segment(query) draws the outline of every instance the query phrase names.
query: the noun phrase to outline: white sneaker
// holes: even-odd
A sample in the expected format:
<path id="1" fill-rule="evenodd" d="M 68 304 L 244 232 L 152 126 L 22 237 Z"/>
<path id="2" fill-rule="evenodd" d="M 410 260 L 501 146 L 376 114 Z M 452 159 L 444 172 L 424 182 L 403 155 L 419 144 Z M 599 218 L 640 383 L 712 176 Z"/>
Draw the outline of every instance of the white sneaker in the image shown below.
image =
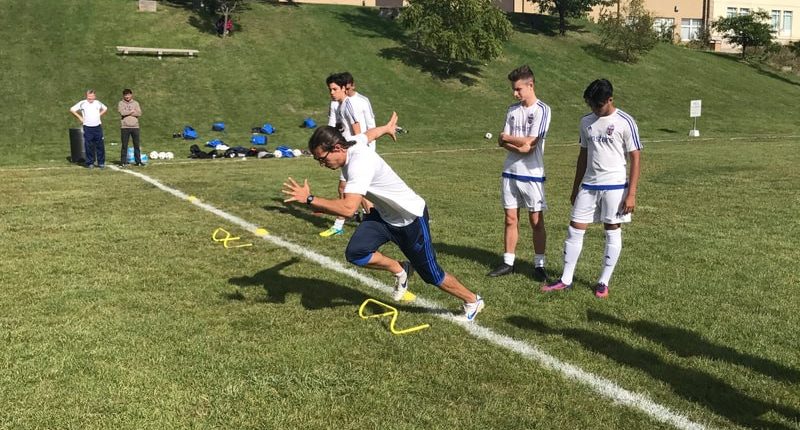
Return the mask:
<path id="1" fill-rule="evenodd" d="M 416 296 L 412 293 L 408 291 L 408 283 L 409 279 L 413 273 L 413 268 L 408 261 L 403 261 L 401 265 L 406 273 L 405 279 L 398 278 L 397 276 L 392 295 L 392 299 L 397 302 L 409 302 L 414 300 Z"/>
<path id="2" fill-rule="evenodd" d="M 481 312 L 484 307 L 484 301 L 480 295 L 476 295 L 477 299 L 475 303 L 463 303 L 463 314 L 459 316 L 459 320 L 460 319 L 467 322 L 473 322 L 478 313 Z"/>

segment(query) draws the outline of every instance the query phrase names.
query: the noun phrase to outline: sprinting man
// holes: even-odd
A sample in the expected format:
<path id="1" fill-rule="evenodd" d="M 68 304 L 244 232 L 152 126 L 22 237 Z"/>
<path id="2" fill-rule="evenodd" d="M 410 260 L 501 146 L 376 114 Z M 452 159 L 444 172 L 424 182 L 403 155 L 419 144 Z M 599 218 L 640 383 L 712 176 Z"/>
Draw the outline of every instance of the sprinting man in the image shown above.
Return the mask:
<path id="1" fill-rule="evenodd" d="M 375 206 L 355 231 L 348 244 L 345 253 L 346 259 L 355 265 L 391 272 L 396 277 L 392 298 L 397 301 L 413 300 L 414 295 L 408 291 L 408 279 L 415 270 L 425 282 L 436 286 L 463 301 L 463 320 L 472 321 L 484 306 L 483 298 L 469 290 L 452 275 L 443 271 L 437 261 L 430 234 L 428 213 L 425 201 L 408 186 L 375 151 L 367 147 L 366 143 L 387 134 L 396 139 L 397 114 L 393 113 L 388 123 L 356 136 L 348 142 L 339 131 L 331 127 L 321 127 L 316 130 L 309 141 L 309 150 L 320 165 L 335 170 L 340 168 L 346 181 L 346 185 L 343 196 L 337 199 L 326 199 L 313 195 L 307 180 L 300 184 L 290 177 L 283 185 L 282 191 L 287 197 L 284 202 L 304 203 L 314 210 L 341 216 L 349 216 L 357 209 L 366 196 Z M 401 262 L 387 257 L 378 251 L 380 247 L 390 241 L 396 244 L 409 261 Z"/>
<path id="2" fill-rule="evenodd" d="M 507 275 L 514 271 L 515 251 L 519 236 L 518 227 L 520 209 L 527 210 L 532 232 L 534 251 L 534 278 L 541 282 L 548 280 L 545 269 L 546 232 L 544 222 L 544 212 L 547 208 L 544 191 L 545 176 L 543 158 L 545 139 L 550 124 L 550 107 L 536 97 L 535 90 L 535 76 L 529 66 L 524 65 L 508 73 L 514 97 L 519 101 L 508 108 L 503 132 L 498 136 L 498 144 L 508 151 L 501 177 L 501 199 L 505 213 L 503 262 L 487 275 L 491 277 Z"/>
<path id="3" fill-rule="evenodd" d="M 580 122 L 580 148 L 571 198 L 573 205 L 568 232 L 564 247 L 564 270 L 560 279 L 554 283 L 543 285 L 541 291 L 547 292 L 567 289 L 571 287 L 576 266 L 582 249 L 584 234 L 589 223 L 603 222 L 605 231 L 605 251 L 601 275 L 594 288 L 594 295 L 599 298 L 606 298 L 609 293 L 609 282 L 622 250 L 621 224 L 630 222 L 636 205 L 636 196 L 640 174 L 640 152 L 642 148 L 636 123 L 632 117 L 614 106 L 612 85 L 607 79 L 599 79 L 592 82 L 585 90 L 583 96 L 592 113 L 585 115 Z M 630 162 L 629 175 L 626 169 L 626 155 Z"/>
<path id="4" fill-rule="evenodd" d="M 96 99 L 96 93 L 94 89 L 90 89 L 86 91 L 86 98 L 80 101 L 70 108 L 70 112 L 74 116 L 82 123 L 84 139 L 84 148 L 86 157 L 85 166 L 90 169 L 94 167 L 95 159 L 100 169 L 105 168 L 105 155 L 104 138 L 101 117 L 106 114 L 108 109 L 103 103 Z"/>

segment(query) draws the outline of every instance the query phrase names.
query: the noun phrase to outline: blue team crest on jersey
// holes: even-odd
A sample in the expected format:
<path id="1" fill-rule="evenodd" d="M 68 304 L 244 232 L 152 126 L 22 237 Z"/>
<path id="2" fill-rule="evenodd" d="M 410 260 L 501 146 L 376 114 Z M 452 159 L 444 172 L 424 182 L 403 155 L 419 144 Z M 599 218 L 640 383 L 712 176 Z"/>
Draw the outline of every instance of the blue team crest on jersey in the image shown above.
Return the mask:
<path id="1" fill-rule="evenodd" d="M 529 114 L 527 118 L 527 122 L 529 125 L 533 124 L 534 120 L 534 114 Z"/>
<path id="2" fill-rule="evenodd" d="M 610 136 L 613 134 L 615 128 L 613 124 L 607 127 L 606 134 Z"/>

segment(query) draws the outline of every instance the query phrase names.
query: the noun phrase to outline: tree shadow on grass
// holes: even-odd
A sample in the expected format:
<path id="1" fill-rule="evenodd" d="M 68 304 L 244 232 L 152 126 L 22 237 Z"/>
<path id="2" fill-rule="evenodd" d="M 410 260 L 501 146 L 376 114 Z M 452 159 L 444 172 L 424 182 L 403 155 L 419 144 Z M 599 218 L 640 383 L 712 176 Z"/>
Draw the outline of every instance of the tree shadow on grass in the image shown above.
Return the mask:
<path id="1" fill-rule="evenodd" d="M 385 59 L 399 61 L 408 66 L 430 74 L 434 77 L 440 80 L 457 80 L 463 84 L 469 86 L 473 86 L 477 84 L 478 80 L 481 76 L 481 70 L 479 64 L 475 63 L 454 63 L 449 65 L 435 57 L 424 52 L 404 46 L 398 47 L 386 48 L 380 49 L 379 56 Z"/>
<path id="2" fill-rule="evenodd" d="M 201 33 L 213 35 L 217 35 L 216 23 L 220 16 L 219 14 L 205 6 L 199 7 L 199 2 L 196 0 L 165 0 L 164 3 L 173 7 L 183 8 L 192 12 L 187 21 L 189 25 L 195 28 Z M 245 29 L 234 19 L 233 29 L 231 35 L 235 34 Z M 250 10 L 250 6 L 245 3 L 236 8 L 234 15 L 241 12 Z"/>
<path id="3" fill-rule="evenodd" d="M 528 33 L 553 37 L 560 35 L 559 20 L 558 16 L 522 13 L 514 13 L 507 15 L 515 30 L 519 32 Z M 567 20 L 566 30 L 576 32 L 585 32 L 584 26 L 580 25 L 571 24 Z"/>
<path id="4" fill-rule="evenodd" d="M 373 8 L 359 8 L 358 7 L 344 9 L 340 12 L 336 13 L 336 17 L 343 23 L 348 25 L 355 36 L 370 38 L 383 38 L 392 40 L 401 43 L 406 41 L 403 30 L 396 21 L 379 17 L 377 9 Z"/>
<path id="5" fill-rule="evenodd" d="M 792 383 L 800 383 L 800 371 L 770 360 L 750 354 L 741 352 L 726 346 L 716 345 L 691 331 L 676 327 L 666 326 L 643 320 L 625 321 L 610 315 L 590 310 L 587 314 L 588 320 L 625 328 L 634 332 L 641 336 L 661 345 L 681 357 L 703 357 L 717 361 L 723 361 L 735 365 L 743 366 L 776 380 Z"/>
<path id="6" fill-rule="evenodd" d="M 714 56 L 714 57 L 738 63 L 744 66 L 748 66 L 760 74 L 783 82 L 795 86 L 800 86 L 800 78 L 797 80 L 790 79 L 768 68 L 768 66 L 755 62 L 744 61 L 738 54 L 734 55 L 734 54 L 718 52 L 704 51 L 706 54 Z"/>
<path id="7" fill-rule="evenodd" d="M 573 328 L 561 328 L 551 327 L 543 321 L 532 319 L 526 316 L 511 316 L 506 319 L 513 326 L 547 335 L 555 335 L 580 343 L 585 349 L 607 357 L 622 365 L 639 370 L 658 380 L 670 385 L 673 392 L 687 400 L 701 405 L 741 426 L 757 428 L 784 429 L 795 428 L 777 422 L 764 420 L 762 416 L 773 413 L 781 415 L 790 421 L 797 422 L 800 418 L 800 412 L 772 401 L 765 401 L 748 396 L 729 384 L 708 374 L 695 369 L 685 368 L 666 361 L 661 356 L 651 352 L 635 348 L 614 338 L 604 335 L 600 330 L 588 330 Z"/>
<path id="8" fill-rule="evenodd" d="M 586 54 L 595 58 L 602 61 L 612 63 L 624 63 L 623 57 L 616 51 L 607 48 L 597 43 L 590 44 L 584 45 L 581 48 Z"/>

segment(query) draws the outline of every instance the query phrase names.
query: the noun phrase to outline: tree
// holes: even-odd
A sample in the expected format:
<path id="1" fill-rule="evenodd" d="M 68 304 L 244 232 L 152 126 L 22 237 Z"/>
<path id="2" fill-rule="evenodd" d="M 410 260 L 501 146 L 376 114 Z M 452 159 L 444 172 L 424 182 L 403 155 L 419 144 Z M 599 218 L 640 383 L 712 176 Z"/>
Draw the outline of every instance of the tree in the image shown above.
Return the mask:
<path id="1" fill-rule="evenodd" d="M 621 59 L 626 62 L 635 62 L 642 55 L 650 51 L 657 43 L 659 39 L 658 33 L 654 29 L 654 18 L 644 7 L 643 0 L 632 0 L 621 12 L 602 12 L 599 20 L 601 43 L 608 49 L 612 51 Z"/>
<path id="2" fill-rule="evenodd" d="M 206 0 L 207 3 L 210 9 L 223 16 L 223 25 L 225 25 L 232 19 L 231 17 L 234 11 L 248 1 L 246 0 Z M 221 34 L 224 38 L 228 33 L 224 28 Z"/>
<path id="3" fill-rule="evenodd" d="M 713 24 L 713 28 L 718 32 L 722 33 L 722 37 L 732 45 L 742 47 L 741 57 L 744 59 L 746 55 L 746 51 L 748 47 L 768 46 L 772 41 L 773 33 L 769 21 L 770 17 L 766 11 L 762 10 L 750 14 L 721 18 Z"/>
<path id="4" fill-rule="evenodd" d="M 593 6 L 604 2 L 601 0 L 529 0 L 533 3 L 538 3 L 541 11 L 547 13 L 557 13 L 559 20 L 559 31 L 560 35 L 564 36 L 567 30 L 566 23 L 566 18 L 577 18 L 585 16 L 587 12 L 591 10 Z"/>
<path id="5" fill-rule="evenodd" d="M 403 9 L 398 20 L 401 26 L 412 35 L 411 39 L 417 48 L 445 63 L 447 75 L 453 64 L 478 61 L 487 61 L 499 56 L 503 48 L 503 43 L 511 37 L 512 26 L 503 12 L 496 7 L 493 0 L 409 0 L 409 5 Z"/>

